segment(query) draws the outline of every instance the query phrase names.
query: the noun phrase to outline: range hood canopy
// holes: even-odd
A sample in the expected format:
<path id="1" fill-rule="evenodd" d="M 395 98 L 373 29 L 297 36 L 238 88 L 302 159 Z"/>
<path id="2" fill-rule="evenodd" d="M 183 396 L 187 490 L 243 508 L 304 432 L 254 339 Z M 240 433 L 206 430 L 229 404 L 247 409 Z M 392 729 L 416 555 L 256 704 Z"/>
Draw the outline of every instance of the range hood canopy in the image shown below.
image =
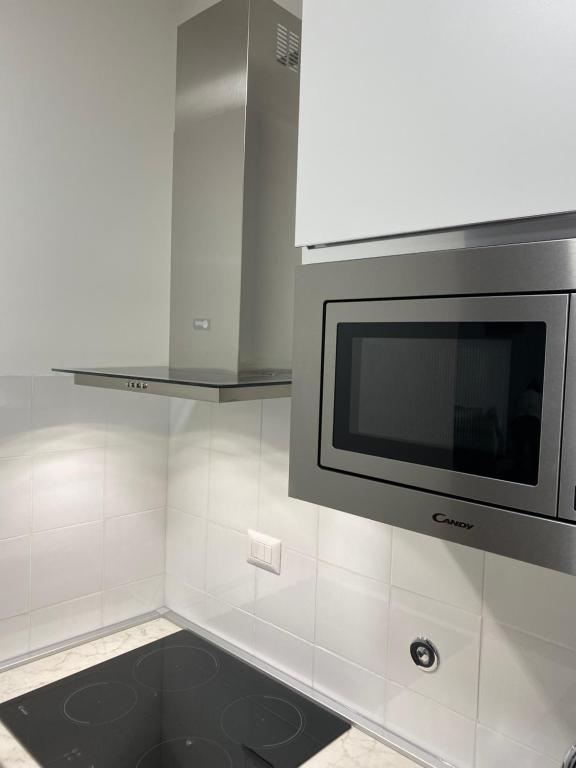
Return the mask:
<path id="1" fill-rule="evenodd" d="M 78 384 L 222 402 L 232 400 L 288 396 L 290 392 L 294 267 L 300 263 L 301 251 L 294 246 L 301 21 L 271 0 L 222 0 L 178 27 L 176 110 L 174 157 L 169 367 L 57 368 L 62 372 L 74 373 Z"/>
<path id="2" fill-rule="evenodd" d="M 246 400 L 265 399 L 291 396 L 291 371 L 248 372 L 235 374 L 226 371 L 205 369 L 181 369 L 156 366 L 146 367 L 75 369 L 53 368 L 55 372 L 72 373 L 76 384 L 137 392 L 221 403 Z"/>

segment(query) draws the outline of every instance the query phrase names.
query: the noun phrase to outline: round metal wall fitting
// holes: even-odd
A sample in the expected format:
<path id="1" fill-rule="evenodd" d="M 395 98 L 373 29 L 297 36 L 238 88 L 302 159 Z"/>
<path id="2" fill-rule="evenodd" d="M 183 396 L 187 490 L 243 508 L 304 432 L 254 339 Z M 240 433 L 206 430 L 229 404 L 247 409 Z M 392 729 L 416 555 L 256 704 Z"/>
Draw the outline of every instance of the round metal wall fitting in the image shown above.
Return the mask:
<path id="1" fill-rule="evenodd" d="M 424 672 L 431 673 L 437 671 L 439 664 L 439 655 L 437 649 L 431 641 L 424 637 L 418 637 L 410 644 L 410 655 L 415 664 Z"/>
<path id="2" fill-rule="evenodd" d="M 570 748 L 566 754 L 564 760 L 562 764 L 562 768 L 576 768 L 576 743 L 570 747 Z"/>

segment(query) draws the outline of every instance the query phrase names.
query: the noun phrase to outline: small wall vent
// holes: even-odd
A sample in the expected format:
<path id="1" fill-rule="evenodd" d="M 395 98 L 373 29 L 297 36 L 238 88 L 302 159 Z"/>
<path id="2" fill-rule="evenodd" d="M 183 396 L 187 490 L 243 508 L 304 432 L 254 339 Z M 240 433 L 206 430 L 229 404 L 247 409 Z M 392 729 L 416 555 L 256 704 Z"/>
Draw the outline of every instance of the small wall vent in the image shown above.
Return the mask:
<path id="1" fill-rule="evenodd" d="M 277 24 L 276 58 L 277 62 L 283 66 L 285 66 L 295 72 L 299 72 L 300 62 L 300 35 L 290 30 L 282 24 Z"/>

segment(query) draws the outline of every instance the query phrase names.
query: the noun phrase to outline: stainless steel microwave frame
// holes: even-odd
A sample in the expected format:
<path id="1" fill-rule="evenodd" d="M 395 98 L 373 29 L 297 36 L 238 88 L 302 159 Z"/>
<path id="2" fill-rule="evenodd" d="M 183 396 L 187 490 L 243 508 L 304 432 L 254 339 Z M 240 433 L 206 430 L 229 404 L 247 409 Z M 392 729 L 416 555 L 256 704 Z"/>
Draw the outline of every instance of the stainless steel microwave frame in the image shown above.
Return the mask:
<path id="1" fill-rule="evenodd" d="M 411 530 L 570 573 L 576 574 L 576 239 L 367 258 L 302 266 L 297 269 L 289 491 L 290 496 Z M 341 322 L 418 321 L 540 321 L 546 323 L 546 349 L 538 484 L 533 486 L 358 453 L 334 447 L 332 438 L 335 382 L 336 329 Z"/>

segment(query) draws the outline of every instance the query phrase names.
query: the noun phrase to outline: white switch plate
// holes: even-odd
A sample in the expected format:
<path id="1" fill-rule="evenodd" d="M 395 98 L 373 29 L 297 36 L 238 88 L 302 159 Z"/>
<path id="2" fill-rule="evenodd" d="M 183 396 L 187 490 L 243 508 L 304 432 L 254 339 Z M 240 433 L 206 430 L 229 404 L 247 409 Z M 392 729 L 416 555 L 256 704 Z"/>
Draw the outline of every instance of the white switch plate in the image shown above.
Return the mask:
<path id="1" fill-rule="evenodd" d="M 280 574 L 281 566 L 281 549 L 282 545 L 281 540 L 277 539 L 256 531 L 248 530 L 248 551 L 247 562 L 261 568 L 276 574 Z"/>

